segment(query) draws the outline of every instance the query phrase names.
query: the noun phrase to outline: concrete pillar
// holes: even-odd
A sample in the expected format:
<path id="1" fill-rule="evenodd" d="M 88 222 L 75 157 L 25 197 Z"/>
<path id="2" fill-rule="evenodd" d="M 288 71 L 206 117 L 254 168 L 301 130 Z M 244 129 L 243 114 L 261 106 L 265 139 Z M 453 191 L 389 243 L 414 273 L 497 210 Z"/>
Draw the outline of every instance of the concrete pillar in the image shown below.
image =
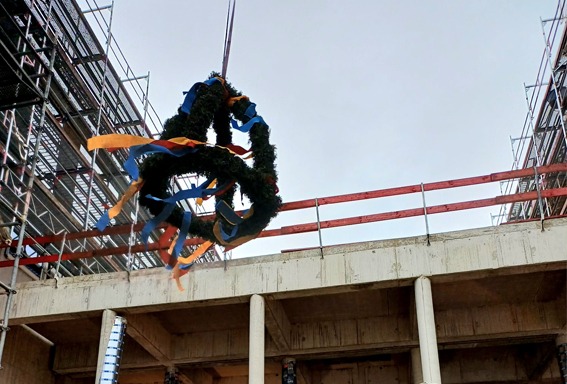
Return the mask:
<path id="1" fill-rule="evenodd" d="M 411 352 L 411 357 L 412 379 L 412 383 L 419 384 L 423 383 L 423 376 L 421 360 L 420 352 L 420 348 L 412 348 L 410 352 Z"/>
<path id="2" fill-rule="evenodd" d="M 561 383 L 567 383 L 567 332 L 557 336 L 556 340 L 557 352 L 557 359 L 559 366 L 561 378 Z"/>
<path id="3" fill-rule="evenodd" d="M 441 384 L 441 378 L 434 316 L 431 283 L 428 278 L 422 276 L 415 281 L 415 292 L 416 310 L 418 329 L 423 382 L 430 384 Z"/>
<path id="4" fill-rule="evenodd" d="M 264 384 L 264 379 L 265 334 L 265 305 L 263 297 L 255 294 L 251 296 L 250 303 L 249 348 L 249 384 Z"/>
<path id="5" fill-rule="evenodd" d="M 110 337 L 116 316 L 115 312 L 109 309 L 105 309 L 102 316 L 100 337 L 99 342 L 98 356 L 95 383 L 97 384 L 100 382 L 101 376 L 105 361 L 106 350 L 110 339 Z"/>

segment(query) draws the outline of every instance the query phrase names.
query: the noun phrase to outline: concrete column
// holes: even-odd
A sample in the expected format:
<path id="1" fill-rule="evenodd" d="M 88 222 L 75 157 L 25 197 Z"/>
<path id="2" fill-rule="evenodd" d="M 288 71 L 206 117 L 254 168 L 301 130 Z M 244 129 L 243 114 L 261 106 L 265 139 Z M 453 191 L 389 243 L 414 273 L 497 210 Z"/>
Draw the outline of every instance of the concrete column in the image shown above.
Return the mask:
<path id="1" fill-rule="evenodd" d="M 95 384 L 97 384 L 100 382 L 101 376 L 105 361 L 106 350 L 109 342 L 116 315 L 114 311 L 108 309 L 104 309 L 102 317 L 99 344 L 98 355 Z"/>
<path id="2" fill-rule="evenodd" d="M 415 291 L 416 311 L 418 327 L 420 351 L 422 370 L 422 381 L 429 384 L 441 384 L 441 378 L 434 316 L 431 283 L 428 278 L 422 276 L 415 281 Z"/>
<path id="3" fill-rule="evenodd" d="M 411 357 L 412 379 L 412 383 L 419 384 L 423 383 L 423 376 L 421 360 L 420 352 L 420 348 L 412 348 L 410 352 L 411 352 Z"/>
<path id="4" fill-rule="evenodd" d="M 265 345 L 265 305 L 263 297 L 255 294 L 250 298 L 250 317 L 249 340 L 249 384 L 264 384 L 264 367 Z"/>

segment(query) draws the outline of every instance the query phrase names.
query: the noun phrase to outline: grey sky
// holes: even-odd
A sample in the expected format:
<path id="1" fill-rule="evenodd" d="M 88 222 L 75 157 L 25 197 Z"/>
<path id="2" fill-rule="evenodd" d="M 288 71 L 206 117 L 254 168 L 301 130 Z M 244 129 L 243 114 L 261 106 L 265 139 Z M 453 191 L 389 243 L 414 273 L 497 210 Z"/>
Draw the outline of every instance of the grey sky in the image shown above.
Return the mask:
<path id="1" fill-rule="evenodd" d="M 284 201 L 290 201 L 486 174 L 510 169 L 512 158 L 509 137 L 520 133 L 526 112 L 523 83 L 533 83 L 544 47 L 540 19 L 554 16 L 557 0 L 535 1 L 282 1 L 238 0 L 228 80 L 258 104 L 257 111 L 271 127 L 272 141 L 278 148 L 279 187 Z M 135 71 L 143 74 L 151 70 L 150 99 L 163 120 L 175 113 L 183 98 L 182 93 L 195 82 L 204 80 L 212 70 L 220 70 L 227 1 L 183 1 L 116 0 L 112 32 Z M 323 231 L 323 244 L 330 244 L 425 234 L 422 217 Z M 321 207 L 321 220 L 419 207 L 421 196 L 414 196 Z M 490 225 L 490 213 L 498 213 L 497 207 L 430 217 L 431 232 Z M 257 240 L 234 251 L 237 257 L 277 252 L 282 249 L 317 246 L 317 234 Z M 498 183 L 490 186 L 426 195 L 430 205 L 499 195 Z M 271 227 L 315 221 L 314 210 L 280 214 Z M 242 145 L 247 137 L 234 134 Z"/>

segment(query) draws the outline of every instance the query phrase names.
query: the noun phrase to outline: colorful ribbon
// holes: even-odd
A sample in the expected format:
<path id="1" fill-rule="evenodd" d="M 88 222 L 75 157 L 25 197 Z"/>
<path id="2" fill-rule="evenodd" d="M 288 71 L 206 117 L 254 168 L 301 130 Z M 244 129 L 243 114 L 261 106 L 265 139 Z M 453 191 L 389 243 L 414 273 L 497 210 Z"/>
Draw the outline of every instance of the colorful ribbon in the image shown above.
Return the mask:
<path id="1" fill-rule="evenodd" d="M 241 126 L 240 127 L 236 121 L 237 120 L 231 119 L 231 125 L 233 128 L 245 133 L 249 132 L 250 130 L 254 125 L 255 124 L 259 123 L 265 125 L 267 128 L 268 126 L 265 122 L 261 116 L 256 116 L 252 118 L 247 122 L 247 123 Z"/>
<path id="2" fill-rule="evenodd" d="M 217 81 L 221 81 L 221 79 L 216 77 L 207 80 L 204 82 L 200 82 L 196 83 L 191 87 L 189 91 L 183 93 L 186 95 L 183 103 L 179 110 L 189 115 L 193 104 L 196 99 L 199 88 L 204 85 L 209 86 L 213 84 Z"/>

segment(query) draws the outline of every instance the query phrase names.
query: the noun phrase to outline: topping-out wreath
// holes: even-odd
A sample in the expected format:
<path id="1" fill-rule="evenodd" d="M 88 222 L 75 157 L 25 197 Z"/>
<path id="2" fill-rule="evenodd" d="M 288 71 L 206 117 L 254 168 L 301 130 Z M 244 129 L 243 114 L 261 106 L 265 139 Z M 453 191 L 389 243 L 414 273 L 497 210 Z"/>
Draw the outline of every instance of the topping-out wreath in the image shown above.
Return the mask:
<path id="1" fill-rule="evenodd" d="M 193 215 L 189 224 L 188 233 L 224 245 L 236 245 L 257 236 L 277 213 L 281 203 L 276 186 L 277 176 L 275 168 L 275 147 L 269 143 L 269 127 L 255 111 L 255 104 L 214 73 L 205 83 L 197 83 L 187 95 L 183 104 L 176 115 L 166 121 L 160 140 L 167 140 L 182 137 L 204 143 L 207 139 L 207 132 L 211 124 L 216 134 L 216 145 L 196 145 L 194 149 L 178 157 L 165 153 L 155 153 L 144 159 L 140 166 L 140 175 L 144 181 L 139 199 L 141 205 L 147 207 L 152 214 L 157 216 L 163 213 L 167 206 L 166 200 L 172 197 L 168 191 L 171 179 L 174 175 L 195 174 L 205 177 L 209 180 L 216 179 L 216 187 L 209 193 L 215 193 L 217 201 L 215 221 L 205 220 Z M 253 167 L 248 166 L 242 157 L 238 156 L 239 148 L 233 145 L 231 125 L 235 128 L 249 133 L 250 148 L 253 158 Z M 233 199 L 236 188 L 235 182 L 239 185 L 241 193 L 247 196 L 252 205 L 242 218 L 233 213 Z M 185 212 L 180 207 L 175 206 L 165 221 L 179 228 L 183 226 Z M 241 127 L 232 119 L 231 115 L 242 123 Z"/>
<path id="2" fill-rule="evenodd" d="M 276 214 L 281 205 L 276 184 L 277 176 L 275 169 L 275 147 L 269 143 L 269 127 L 256 112 L 255 105 L 214 72 L 207 81 L 195 84 L 187 94 L 177 114 L 166 121 L 162 135 L 158 140 L 128 135 L 113 134 L 95 137 L 88 140 L 88 149 L 104 148 L 111 150 L 118 148 L 131 148 L 124 168 L 134 181 L 118 203 L 103 215 L 97 224 L 97 228 L 103 231 L 113 217 L 120 212 L 124 203 L 138 191 L 140 204 L 148 209 L 155 217 L 142 229 L 142 237 L 146 242 L 150 233 L 163 220 L 180 230 L 176 244 L 167 254 L 161 253 L 165 262 L 172 267 L 179 264 L 186 267 L 213 243 L 232 248 L 258 236 Z M 189 198 L 207 198 L 213 195 L 216 199 L 214 220 L 204 219 L 180 208 L 176 203 Z M 185 174 L 194 174 L 208 178 L 205 183 L 173 194 L 169 193 L 172 177 Z M 207 240 L 203 247 L 188 258 L 177 258 L 187 234 Z M 238 183 L 241 194 L 247 196 L 251 203 L 250 209 L 240 215 L 234 211 L 233 199 Z M 249 134 L 251 147 L 248 151 L 232 143 L 232 128 Z M 211 124 L 216 134 L 216 144 L 207 144 L 207 132 Z M 254 158 L 252 168 L 245 161 L 245 156 Z M 159 240 L 172 235 L 171 226 Z M 136 159 L 144 156 L 139 168 L 136 164 Z"/>

